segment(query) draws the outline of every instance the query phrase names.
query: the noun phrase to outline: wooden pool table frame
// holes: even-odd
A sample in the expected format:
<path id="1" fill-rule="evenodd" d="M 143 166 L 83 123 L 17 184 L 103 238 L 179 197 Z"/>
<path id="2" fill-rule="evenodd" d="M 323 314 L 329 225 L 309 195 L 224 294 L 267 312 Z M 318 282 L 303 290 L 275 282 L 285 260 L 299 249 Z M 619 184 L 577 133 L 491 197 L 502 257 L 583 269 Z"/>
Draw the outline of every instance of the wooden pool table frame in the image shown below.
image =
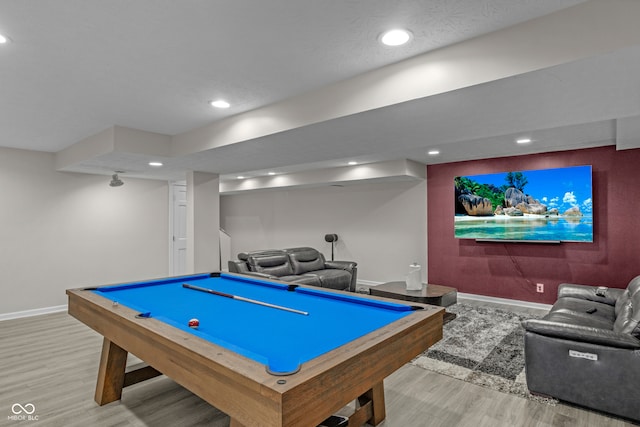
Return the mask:
<path id="1" fill-rule="evenodd" d="M 357 426 L 368 422 L 376 426 L 385 419 L 384 379 L 442 338 L 444 308 L 419 304 L 414 304 L 424 308 L 338 348 L 303 364 L 300 372 L 287 376 L 275 376 L 267 373 L 264 365 L 153 318 L 136 318 L 137 312 L 125 306 L 117 305 L 88 289 L 67 290 L 69 314 L 104 336 L 95 395 L 96 403 L 102 405 L 121 399 L 123 387 L 163 374 L 172 379 L 231 417 L 231 427 L 252 426 L 315 426 L 350 403 L 356 400 L 356 412 L 350 417 L 349 426 Z M 128 352 L 150 365 L 131 372 L 125 372 Z M 358 294 L 363 298 L 385 299 Z"/>

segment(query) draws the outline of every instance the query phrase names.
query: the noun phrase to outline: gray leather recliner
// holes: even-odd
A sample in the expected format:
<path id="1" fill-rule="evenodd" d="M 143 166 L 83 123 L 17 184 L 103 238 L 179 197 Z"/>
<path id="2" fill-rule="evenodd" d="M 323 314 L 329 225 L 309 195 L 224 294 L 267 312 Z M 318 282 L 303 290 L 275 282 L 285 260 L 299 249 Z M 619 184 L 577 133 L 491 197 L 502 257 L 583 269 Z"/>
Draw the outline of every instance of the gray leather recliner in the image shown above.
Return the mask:
<path id="1" fill-rule="evenodd" d="M 542 319 L 530 319 L 523 322 L 525 330 L 525 355 L 527 386 L 531 392 L 552 397 L 640 422 L 640 275 L 631 280 L 626 289 L 611 288 L 571 284 L 561 284 L 558 290 L 558 299 L 548 314 Z"/>

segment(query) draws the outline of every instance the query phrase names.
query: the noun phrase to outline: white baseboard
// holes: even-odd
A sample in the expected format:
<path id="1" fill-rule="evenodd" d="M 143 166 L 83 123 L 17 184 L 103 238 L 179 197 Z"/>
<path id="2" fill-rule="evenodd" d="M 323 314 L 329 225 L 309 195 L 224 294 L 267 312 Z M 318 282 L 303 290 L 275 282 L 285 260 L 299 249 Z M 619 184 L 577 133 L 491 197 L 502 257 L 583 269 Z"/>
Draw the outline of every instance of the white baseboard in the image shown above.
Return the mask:
<path id="1" fill-rule="evenodd" d="M 7 320 L 29 317 L 47 314 L 60 312 L 67 311 L 67 305 L 61 305 L 59 306 L 47 307 L 16 312 L 0 314 L 0 321 Z"/>
<path id="2" fill-rule="evenodd" d="M 463 293 L 458 292 L 457 297 L 463 300 L 465 299 L 492 303 L 503 304 L 527 308 L 539 309 L 547 311 L 551 309 L 552 305 L 548 304 L 537 303 L 525 301 L 493 297 L 486 296 L 473 294 Z"/>
<path id="3" fill-rule="evenodd" d="M 368 280 L 362 280 L 358 279 L 357 281 L 357 285 L 362 285 L 371 287 L 372 286 L 376 286 L 381 284 L 385 282 L 370 281 Z"/>

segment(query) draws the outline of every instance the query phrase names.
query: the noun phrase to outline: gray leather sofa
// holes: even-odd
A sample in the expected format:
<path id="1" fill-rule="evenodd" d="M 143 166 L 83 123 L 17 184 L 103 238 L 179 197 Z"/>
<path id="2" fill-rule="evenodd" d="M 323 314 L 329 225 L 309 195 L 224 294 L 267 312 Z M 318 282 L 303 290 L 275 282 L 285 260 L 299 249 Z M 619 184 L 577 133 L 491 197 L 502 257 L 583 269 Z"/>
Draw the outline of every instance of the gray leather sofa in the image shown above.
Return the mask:
<path id="1" fill-rule="evenodd" d="M 558 399 L 609 413 L 640 422 L 640 275 L 631 280 L 626 289 L 611 288 L 571 284 L 563 284 L 559 287 L 557 300 L 548 314 L 541 320 L 527 320 L 522 323 L 525 329 L 525 357 L 527 385 L 532 393 L 554 397 Z"/>
<path id="2" fill-rule="evenodd" d="M 229 260 L 228 265 L 230 272 L 253 275 L 275 280 L 341 290 L 355 291 L 357 276 L 357 263 L 350 261 L 327 261 L 321 253 L 313 248 L 305 247 L 278 250 L 274 249 L 238 253 L 238 260 Z"/>

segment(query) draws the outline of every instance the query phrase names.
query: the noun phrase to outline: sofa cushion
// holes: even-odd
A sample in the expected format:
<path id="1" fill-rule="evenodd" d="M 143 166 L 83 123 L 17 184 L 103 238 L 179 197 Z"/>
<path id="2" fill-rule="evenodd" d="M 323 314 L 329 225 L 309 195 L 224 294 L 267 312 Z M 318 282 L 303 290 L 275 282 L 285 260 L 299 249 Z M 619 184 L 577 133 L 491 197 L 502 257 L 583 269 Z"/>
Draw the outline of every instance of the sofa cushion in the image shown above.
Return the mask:
<path id="1" fill-rule="evenodd" d="M 550 313 L 543 317 L 543 320 L 562 324 L 595 328 L 606 330 L 613 330 L 613 324 L 614 323 L 601 317 L 593 316 L 584 316 L 575 311 L 565 310 L 559 310 L 557 311 L 551 311 Z"/>
<path id="2" fill-rule="evenodd" d="M 252 256 L 258 256 L 274 254 L 282 254 L 284 251 L 276 249 L 268 249 L 264 250 L 258 250 L 247 252 L 241 252 L 237 254 L 238 259 L 247 262 L 249 257 Z"/>
<path id="3" fill-rule="evenodd" d="M 249 255 L 247 261 L 250 270 L 256 272 L 273 275 L 278 277 L 287 276 L 294 274 L 289 258 L 286 253 L 282 252 L 278 253 L 274 252 L 269 252 L 271 253 Z"/>
<path id="4" fill-rule="evenodd" d="M 325 268 L 325 260 L 323 254 L 312 248 L 294 248 L 286 250 L 290 258 L 294 274 L 298 275 L 318 270 L 321 270 Z"/>
<path id="5" fill-rule="evenodd" d="M 551 313 L 562 313 L 587 319 L 596 318 L 606 321 L 609 325 L 610 330 L 616 318 L 614 306 L 602 303 L 569 297 L 565 297 L 557 300 L 552 308 Z"/>
<path id="6" fill-rule="evenodd" d="M 342 290 L 350 288 L 351 278 L 351 273 L 345 270 L 331 269 L 325 269 L 323 270 L 313 271 L 306 274 L 318 276 L 322 287 L 326 288 Z"/>

